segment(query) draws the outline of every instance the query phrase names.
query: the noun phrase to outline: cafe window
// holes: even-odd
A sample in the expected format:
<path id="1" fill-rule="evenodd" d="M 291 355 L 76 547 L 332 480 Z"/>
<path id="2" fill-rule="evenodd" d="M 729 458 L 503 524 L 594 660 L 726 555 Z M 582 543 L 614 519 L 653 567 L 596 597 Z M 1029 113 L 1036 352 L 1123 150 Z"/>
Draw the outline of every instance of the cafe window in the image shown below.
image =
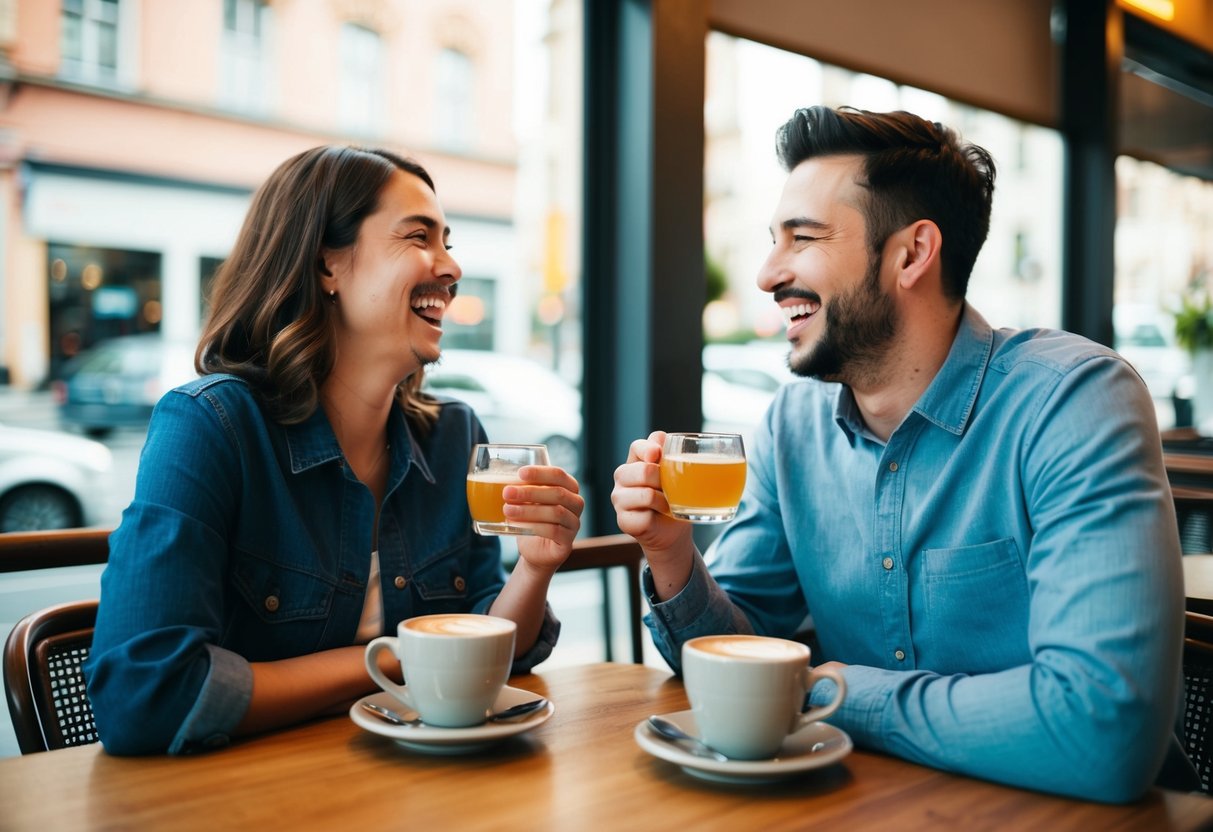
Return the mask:
<path id="1" fill-rule="evenodd" d="M 1187 337 L 1200 329 L 1192 325 L 1203 316 L 1213 323 L 1213 183 L 1148 162 L 1121 155 L 1115 164 L 1119 195 L 1115 242 L 1116 257 L 1114 325 L 1116 349 L 1137 368 L 1153 397 L 1160 428 L 1196 427 L 1208 435 L 1213 429 L 1213 335 Z"/>

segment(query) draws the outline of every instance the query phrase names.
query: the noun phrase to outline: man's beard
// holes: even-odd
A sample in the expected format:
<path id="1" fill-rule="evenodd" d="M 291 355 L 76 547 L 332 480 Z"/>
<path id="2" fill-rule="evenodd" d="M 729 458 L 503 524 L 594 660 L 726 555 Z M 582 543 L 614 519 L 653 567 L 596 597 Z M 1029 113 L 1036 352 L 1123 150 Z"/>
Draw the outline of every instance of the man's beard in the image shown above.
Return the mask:
<path id="1" fill-rule="evenodd" d="M 854 384 L 856 380 L 870 377 L 876 372 L 898 329 L 897 310 L 891 297 L 880 288 L 880 256 L 874 255 L 870 259 L 867 271 L 861 284 L 831 300 L 818 314 L 825 314 L 825 323 L 820 341 L 805 354 L 798 356 L 794 350 L 789 357 L 789 368 L 797 375 Z"/>

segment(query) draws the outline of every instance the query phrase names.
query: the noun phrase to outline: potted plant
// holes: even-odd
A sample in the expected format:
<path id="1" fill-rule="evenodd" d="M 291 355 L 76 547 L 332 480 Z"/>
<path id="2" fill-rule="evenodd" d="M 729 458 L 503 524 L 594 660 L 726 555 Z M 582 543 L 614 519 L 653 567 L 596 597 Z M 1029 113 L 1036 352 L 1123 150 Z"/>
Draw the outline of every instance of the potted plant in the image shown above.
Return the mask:
<path id="1" fill-rule="evenodd" d="M 1213 294 L 1207 288 L 1201 287 L 1186 291 L 1180 300 L 1180 306 L 1175 315 L 1175 331 L 1177 342 L 1191 353 L 1193 360 L 1193 378 L 1195 385 L 1193 400 L 1193 421 L 1198 430 L 1208 432 L 1213 429 Z"/>

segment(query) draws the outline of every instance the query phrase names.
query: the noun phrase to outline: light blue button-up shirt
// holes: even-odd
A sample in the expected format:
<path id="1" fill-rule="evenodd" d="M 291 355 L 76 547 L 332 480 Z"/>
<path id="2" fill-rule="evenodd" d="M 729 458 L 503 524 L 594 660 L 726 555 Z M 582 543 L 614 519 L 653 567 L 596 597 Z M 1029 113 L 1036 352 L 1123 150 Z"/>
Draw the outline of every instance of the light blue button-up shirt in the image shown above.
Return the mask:
<path id="1" fill-rule="evenodd" d="M 646 574 L 652 611 L 646 619 L 658 648 L 676 670 L 682 641 L 701 634 L 740 631 L 787 637 L 802 629 L 810 612 L 820 647 L 812 661 L 846 662 L 847 700 L 831 720 L 860 745 L 944 769 L 1046 791 L 1111 801 L 1133 799 L 1152 783 L 1169 748 L 1182 684 L 1180 662 L 1184 602 L 1178 534 L 1152 402 L 1140 378 L 1115 352 L 1057 330 L 996 331 L 967 306 L 953 348 L 936 378 L 886 444 L 866 428 L 848 387 L 809 380 L 793 383 L 778 394 L 748 454 L 751 469 L 739 514 L 696 567 L 685 590 L 665 603 L 656 603 Z M 834 685 L 824 681 L 809 698 L 815 705 L 829 700 Z"/>

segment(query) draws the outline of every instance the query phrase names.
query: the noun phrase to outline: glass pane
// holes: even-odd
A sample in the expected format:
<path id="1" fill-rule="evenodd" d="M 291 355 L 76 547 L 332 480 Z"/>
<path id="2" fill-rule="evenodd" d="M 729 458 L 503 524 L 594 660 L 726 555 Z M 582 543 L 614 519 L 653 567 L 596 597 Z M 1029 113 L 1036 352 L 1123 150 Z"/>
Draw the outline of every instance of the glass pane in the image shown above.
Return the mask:
<path id="1" fill-rule="evenodd" d="M 1213 434 L 1213 284 L 1213 183 L 1177 173 L 1152 163 L 1123 156 L 1117 159 L 1118 213 L 1116 231 L 1115 326 L 1116 348 L 1137 368 L 1154 398 L 1160 429 L 1196 427 L 1204 434 Z"/>
<path id="2" fill-rule="evenodd" d="M 767 226 L 786 177 L 774 156 L 774 132 L 797 108 L 818 104 L 884 111 L 903 109 L 943 123 L 991 152 L 999 169 L 989 236 L 975 265 L 966 297 L 996 327 L 1058 326 L 1060 322 L 1062 143 L 1058 133 L 953 101 L 933 93 L 822 63 L 814 59 L 713 31 L 707 41 L 705 216 L 709 301 L 704 313 L 705 334 L 703 403 L 706 427 L 746 432 L 757 422 L 774 391 L 741 383 L 711 365 L 722 360 L 711 351 L 731 343 L 729 361 L 741 369 L 784 381 L 790 377 L 784 363 L 783 318 L 769 296 L 757 288 L 754 279 L 771 245 Z"/>

